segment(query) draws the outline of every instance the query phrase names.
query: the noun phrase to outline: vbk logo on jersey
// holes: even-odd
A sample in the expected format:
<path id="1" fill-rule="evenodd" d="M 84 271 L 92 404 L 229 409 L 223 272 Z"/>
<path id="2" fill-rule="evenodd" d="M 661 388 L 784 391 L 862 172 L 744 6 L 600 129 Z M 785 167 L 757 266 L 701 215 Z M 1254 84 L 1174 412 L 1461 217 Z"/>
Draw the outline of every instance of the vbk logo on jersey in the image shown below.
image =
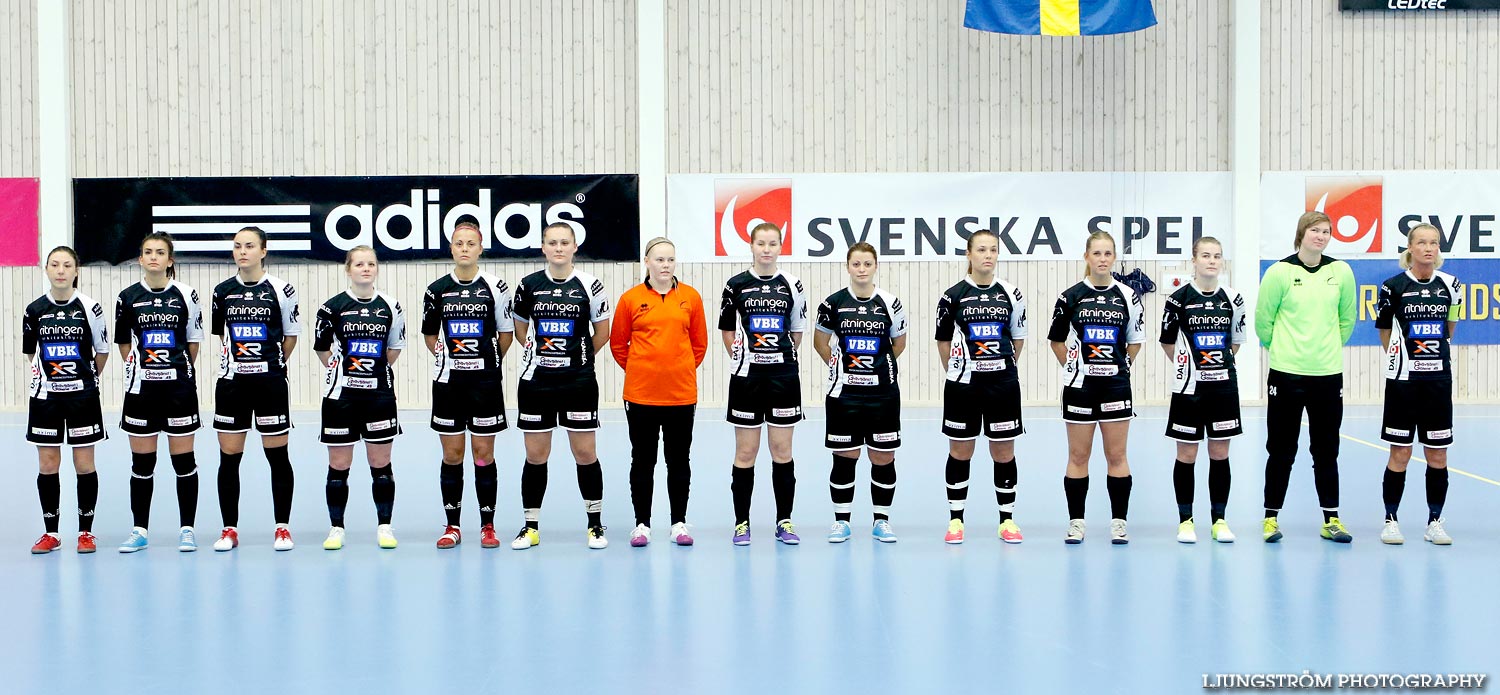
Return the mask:
<path id="1" fill-rule="evenodd" d="M 447 323 L 447 332 L 450 337 L 466 337 L 470 338 L 482 336 L 482 328 L 483 322 L 479 320 L 449 320 Z"/>
<path id="2" fill-rule="evenodd" d="M 791 256 L 793 246 L 790 232 L 792 221 L 792 183 L 790 179 L 754 178 L 715 179 L 715 256 L 744 257 L 750 255 L 751 229 L 762 223 L 771 223 L 782 230 L 780 256 Z"/>
<path id="3" fill-rule="evenodd" d="M 145 347 L 152 348 L 167 348 L 169 349 L 177 347 L 175 332 L 170 330 L 148 330 L 143 332 L 142 337 L 142 343 Z"/>
<path id="4" fill-rule="evenodd" d="M 779 333 L 784 332 L 784 316 L 778 315 L 749 315 L 748 317 L 750 328 L 753 332 L 768 332 Z"/>
<path id="5" fill-rule="evenodd" d="M 268 331 L 266 324 L 256 323 L 237 323 L 229 325 L 231 333 L 233 339 L 237 341 L 263 341 L 267 339 Z"/>
<path id="6" fill-rule="evenodd" d="M 1226 345 L 1226 334 L 1218 332 L 1196 333 L 1193 338 L 1195 347 L 1201 350 L 1223 349 Z"/>
<path id="7" fill-rule="evenodd" d="M 81 352 L 79 343 L 43 343 L 44 359 L 54 360 L 81 359 Z"/>
<path id="8" fill-rule="evenodd" d="M 1085 341 L 1090 343 L 1117 342 L 1118 327 L 1112 326 L 1085 325 L 1083 328 L 1083 337 Z"/>
<path id="9" fill-rule="evenodd" d="M 356 339 L 349 341 L 349 354 L 354 356 L 369 357 L 378 357 L 382 355 L 384 351 L 384 341 L 376 339 Z"/>
<path id="10" fill-rule="evenodd" d="M 970 323 L 968 329 L 969 339 L 977 341 L 982 340 L 999 339 L 1004 335 L 1005 322 L 981 322 L 979 323 Z"/>
<path id="11" fill-rule="evenodd" d="M 1305 195 L 1306 211 L 1322 211 L 1330 217 L 1332 238 L 1328 248 L 1329 254 L 1352 253 L 1382 253 L 1383 178 L 1378 176 L 1332 176 L 1328 177 L 1307 177 L 1305 181 Z"/>
<path id="12" fill-rule="evenodd" d="M 1442 322 L 1436 321 L 1413 321 L 1409 326 L 1409 335 L 1415 338 L 1420 337 L 1424 338 L 1431 337 L 1439 338 L 1443 336 L 1444 327 Z"/>
<path id="13" fill-rule="evenodd" d="M 574 323 L 573 319 L 539 319 L 537 322 L 537 334 L 543 336 L 569 336 L 573 335 Z"/>
<path id="14" fill-rule="evenodd" d="M 879 353 L 880 349 L 881 341 L 880 337 L 864 336 L 849 336 L 845 338 L 845 352 L 855 355 L 874 355 Z"/>

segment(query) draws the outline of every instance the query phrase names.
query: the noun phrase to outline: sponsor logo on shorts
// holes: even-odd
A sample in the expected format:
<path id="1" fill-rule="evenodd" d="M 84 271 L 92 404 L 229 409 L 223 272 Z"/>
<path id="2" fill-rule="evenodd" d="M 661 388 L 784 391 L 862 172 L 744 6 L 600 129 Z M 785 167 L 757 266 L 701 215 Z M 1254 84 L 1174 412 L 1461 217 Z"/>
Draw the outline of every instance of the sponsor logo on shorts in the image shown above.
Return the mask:
<path id="1" fill-rule="evenodd" d="M 68 435 L 71 437 L 83 437 L 95 434 L 99 431 L 99 426 L 95 425 L 73 428 L 68 429 Z"/>
<path id="2" fill-rule="evenodd" d="M 993 422 L 990 425 L 990 430 L 993 432 L 1007 431 L 1017 429 L 1021 426 L 1019 420 L 1009 420 L 1011 421 Z"/>
<path id="3" fill-rule="evenodd" d="M 745 419 L 751 419 L 755 417 L 754 413 L 731 409 L 729 414 L 733 417 Z"/>
<path id="4" fill-rule="evenodd" d="M 1410 366 L 1411 371 L 1416 372 L 1437 372 L 1442 371 L 1443 367 L 1441 360 L 1429 359 L 1424 360 L 1415 360 L 1411 361 Z"/>
<path id="5" fill-rule="evenodd" d="M 225 423 L 229 423 L 231 424 L 235 422 L 235 418 L 231 416 L 226 415 L 216 414 L 214 418 L 215 422 Z"/>
<path id="6" fill-rule="evenodd" d="M 257 425 L 267 426 L 282 424 L 286 423 L 286 416 L 278 415 L 273 416 L 257 416 L 255 419 Z"/>
<path id="7" fill-rule="evenodd" d="M 1067 412 L 1086 415 L 1092 414 L 1092 410 L 1086 407 L 1072 406 L 1071 405 L 1066 407 Z"/>
<path id="8" fill-rule="evenodd" d="M 1174 423 L 1171 427 L 1172 430 L 1189 434 L 1195 434 L 1198 430 L 1195 428 L 1190 426 Z"/>
<path id="9" fill-rule="evenodd" d="M 543 418 L 541 415 L 537 414 L 519 413 L 519 419 L 524 422 L 541 422 Z"/>
<path id="10" fill-rule="evenodd" d="M 497 418 L 493 416 L 488 417 L 472 418 L 472 423 L 474 426 L 485 427 L 497 425 Z M 452 424 L 451 420 L 450 422 L 446 424 Z"/>
<path id="11" fill-rule="evenodd" d="M 347 435 L 351 432 L 348 428 L 324 428 L 323 433 L 329 436 L 336 436 Z"/>
<path id="12" fill-rule="evenodd" d="M 40 428 L 33 427 L 30 430 L 33 435 L 42 436 L 47 436 L 49 437 L 58 435 L 58 429 Z"/>
<path id="13" fill-rule="evenodd" d="M 771 411 L 772 416 L 777 417 L 793 417 L 800 414 L 800 408 L 773 408 Z"/>
<path id="14" fill-rule="evenodd" d="M 240 374 L 248 374 L 269 373 L 269 365 L 264 362 L 239 362 L 235 364 L 235 373 Z"/>
<path id="15" fill-rule="evenodd" d="M 138 426 L 147 426 L 148 422 L 146 420 L 125 416 L 124 420 L 126 424 Z"/>
<path id="16" fill-rule="evenodd" d="M 1119 368 L 1115 365 L 1103 365 L 1092 364 L 1086 365 L 1085 374 L 1089 376 L 1116 376 L 1119 372 Z"/>
<path id="17" fill-rule="evenodd" d="M 366 423 L 366 431 L 370 432 L 393 428 L 396 427 L 397 420 L 393 418 L 376 421 Z"/>
<path id="18" fill-rule="evenodd" d="M 835 443 L 847 443 L 852 441 L 852 437 L 847 435 L 827 435 L 827 441 Z"/>
<path id="19" fill-rule="evenodd" d="M 594 419 L 596 413 L 593 411 L 567 411 L 565 414 L 566 419 L 574 421 L 588 421 Z"/>
<path id="20" fill-rule="evenodd" d="M 1214 422 L 1211 427 L 1215 431 L 1225 431 L 1234 429 L 1240 426 L 1240 423 L 1238 419 L 1233 420 Z"/>
<path id="21" fill-rule="evenodd" d="M 956 429 L 962 429 L 966 428 L 966 424 L 964 423 L 945 419 L 943 422 L 944 426 Z"/>
<path id="22" fill-rule="evenodd" d="M 899 438 L 899 432 L 893 432 L 889 433 L 874 433 L 871 438 L 874 442 L 885 443 L 897 441 Z"/>
<path id="23" fill-rule="evenodd" d="M 750 355 L 752 364 L 780 364 L 784 362 L 783 354 L 779 353 L 754 353 Z"/>
<path id="24" fill-rule="evenodd" d="M 879 386 L 879 375 L 864 375 L 846 374 L 843 379 L 847 385 L 854 386 Z"/>
<path id="25" fill-rule="evenodd" d="M 1386 427 L 1388 428 L 1384 428 L 1385 434 L 1398 437 L 1407 437 L 1411 435 L 1411 430 L 1407 429 L 1401 429 Z"/>
<path id="26" fill-rule="evenodd" d="M 366 390 L 376 389 L 378 385 L 377 380 L 373 378 L 351 377 L 345 378 L 344 387 L 346 388 Z"/>
<path id="27" fill-rule="evenodd" d="M 453 426 L 455 423 L 455 419 L 434 417 L 432 419 L 433 423 L 438 425 L 445 426 Z"/>
<path id="28" fill-rule="evenodd" d="M 188 417 L 167 418 L 167 425 L 175 427 L 180 426 L 185 426 L 193 424 L 196 422 L 196 416 L 186 416 Z"/>
<path id="29" fill-rule="evenodd" d="M 1446 439 L 1452 436 L 1452 429 L 1443 429 L 1441 430 L 1435 430 L 1427 432 L 1426 434 L 1429 439 Z"/>

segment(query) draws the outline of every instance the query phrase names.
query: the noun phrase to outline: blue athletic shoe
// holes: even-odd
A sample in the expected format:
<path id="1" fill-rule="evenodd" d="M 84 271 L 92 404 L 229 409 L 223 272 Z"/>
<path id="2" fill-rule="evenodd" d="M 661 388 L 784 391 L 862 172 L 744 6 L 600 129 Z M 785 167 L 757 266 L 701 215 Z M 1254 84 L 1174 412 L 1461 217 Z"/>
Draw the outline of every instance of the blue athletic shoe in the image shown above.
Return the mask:
<path id="1" fill-rule="evenodd" d="M 127 539 L 119 546 L 118 550 L 122 553 L 133 553 L 148 548 L 148 540 L 145 530 L 138 527 L 132 529 L 131 533 Z"/>
<path id="2" fill-rule="evenodd" d="M 831 526 L 828 536 L 829 543 L 841 543 L 847 541 L 852 535 L 851 525 L 847 521 L 837 520 Z"/>
<path id="3" fill-rule="evenodd" d="M 881 519 L 874 522 L 872 529 L 872 537 L 877 540 L 884 543 L 893 543 L 897 541 L 897 537 L 891 528 L 889 521 L 885 519 Z"/>
<path id="4" fill-rule="evenodd" d="M 192 527 L 182 527 L 179 537 L 179 543 L 178 550 L 181 552 L 193 552 L 197 550 L 196 538 Z"/>

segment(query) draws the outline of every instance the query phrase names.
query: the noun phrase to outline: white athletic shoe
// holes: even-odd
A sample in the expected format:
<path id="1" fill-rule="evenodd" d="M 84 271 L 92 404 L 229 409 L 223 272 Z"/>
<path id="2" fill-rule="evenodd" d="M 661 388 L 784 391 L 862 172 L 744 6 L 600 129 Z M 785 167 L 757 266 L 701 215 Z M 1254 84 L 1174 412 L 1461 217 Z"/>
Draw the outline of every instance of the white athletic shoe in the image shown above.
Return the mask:
<path id="1" fill-rule="evenodd" d="M 1380 536 L 1381 542 L 1388 545 L 1400 545 L 1404 544 L 1404 537 L 1399 528 L 1397 521 L 1390 519 L 1385 519 Z"/>
<path id="2" fill-rule="evenodd" d="M 294 545 L 288 527 L 284 525 L 278 525 L 274 533 L 273 549 L 277 551 L 288 551 L 294 549 Z"/>
<path id="3" fill-rule="evenodd" d="M 397 547 L 397 540 L 394 535 L 390 524 L 379 524 L 377 527 L 377 541 L 380 548 L 385 549 L 393 549 Z"/>
<path id="4" fill-rule="evenodd" d="M 643 524 L 638 524 L 632 531 L 630 538 L 630 545 L 633 547 L 643 547 L 649 544 L 651 539 L 651 531 L 649 527 Z"/>
<path id="5" fill-rule="evenodd" d="M 1070 544 L 1079 544 L 1084 540 L 1086 525 L 1084 519 L 1071 519 L 1069 524 L 1065 538 L 1065 543 Z"/>
<path id="6" fill-rule="evenodd" d="M 1436 545 L 1451 545 L 1453 541 L 1444 528 L 1443 518 L 1429 522 L 1423 539 Z"/>
<path id="7" fill-rule="evenodd" d="M 1122 545 L 1129 543 L 1129 538 L 1126 529 L 1126 521 L 1123 519 L 1112 519 L 1110 525 L 1111 544 Z"/>
<path id="8" fill-rule="evenodd" d="M 1191 518 L 1180 523 L 1176 537 L 1177 542 L 1187 544 L 1195 544 L 1197 540 L 1194 524 L 1194 520 Z"/>
<path id="9" fill-rule="evenodd" d="M 608 547 L 608 541 L 604 534 L 606 527 L 599 525 L 589 527 L 587 533 L 587 546 L 591 549 L 603 549 Z"/>
<path id="10" fill-rule="evenodd" d="M 218 552 L 225 552 L 233 550 L 238 544 L 237 529 L 234 527 L 225 527 L 221 533 L 221 535 L 213 544 L 213 549 Z"/>
<path id="11" fill-rule="evenodd" d="M 343 543 L 345 538 L 345 529 L 342 527 L 331 527 L 329 532 L 323 544 L 324 550 L 339 550 L 343 547 Z"/>

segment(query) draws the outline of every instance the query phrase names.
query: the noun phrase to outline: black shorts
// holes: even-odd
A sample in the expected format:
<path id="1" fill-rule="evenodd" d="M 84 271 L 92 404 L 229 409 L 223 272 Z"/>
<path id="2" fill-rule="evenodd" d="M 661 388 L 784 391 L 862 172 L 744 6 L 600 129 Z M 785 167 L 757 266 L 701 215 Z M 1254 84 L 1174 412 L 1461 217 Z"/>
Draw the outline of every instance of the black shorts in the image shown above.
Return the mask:
<path id="1" fill-rule="evenodd" d="M 1012 441 L 1025 432 L 1022 415 L 1019 379 L 979 380 L 976 376 L 976 381 L 967 384 L 947 380 L 944 387 L 942 433 L 953 440 L 975 440 L 983 433 L 990 441 Z"/>
<path id="2" fill-rule="evenodd" d="M 198 398 L 196 388 L 190 381 L 182 386 L 163 387 L 159 389 L 147 387 L 138 394 L 125 393 L 122 409 L 121 430 L 132 436 L 155 436 L 161 432 L 171 436 L 183 436 L 193 434 L 200 426 Z"/>
<path id="3" fill-rule="evenodd" d="M 1240 411 L 1240 401 L 1237 387 L 1226 390 L 1212 390 L 1191 395 L 1175 393 L 1171 396 L 1166 436 L 1182 442 L 1200 442 L 1206 438 L 1210 440 L 1223 440 L 1243 433 Z"/>
<path id="4" fill-rule="evenodd" d="M 248 378 L 240 376 L 234 379 L 219 379 L 215 387 L 215 404 L 213 426 L 216 431 L 228 433 L 246 433 L 253 427 L 263 436 L 274 436 L 288 433 L 292 426 L 289 417 L 289 395 L 287 379 L 282 376 L 261 376 Z"/>
<path id="5" fill-rule="evenodd" d="M 1451 379 L 1438 380 L 1386 381 L 1381 440 L 1391 444 L 1409 447 L 1419 440 L 1425 447 L 1446 448 L 1453 443 L 1453 393 Z"/>
<path id="6" fill-rule="evenodd" d="M 829 398 L 825 399 L 826 411 L 825 448 L 834 451 L 854 450 L 862 446 L 881 451 L 894 451 L 901 446 L 900 398 L 899 393 L 883 398 L 850 399 L 846 398 Z"/>
<path id="7" fill-rule="evenodd" d="M 1062 397 L 1063 421 L 1080 425 L 1100 422 L 1126 421 L 1134 417 L 1132 394 L 1130 384 L 1126 382 L 1118 385 L 1104 385 L 1086 388 L 1064 387 Z"/>
<path id="8" fill-rule="evenodd" d="M 443 435 L 462 434 L 466 431 L 475 435 L 494 435 L 508 428 L 505 412 L 502 385 L 498 382 L 483 384 L 459 385 L 449 383 L 433 382 L 432 389 L 431 429 Z"/>
<path id="9" fill-rule="evenodd" d="M 800 379 L 796 373 L 783 376 L 731 376 L 728 393 L 727 421 L 737 427 L 750 428 L 766 424 L 779 427 L 790 427 L 803 419 L 801 400 Z"/>
<path id="10" fill-rule="evenodd" d="M 599 397 L 597 381 L 592 373 L 585 377 L 539 381 L 535 379 L 521 381 L 518 385 L 518 405 L 517 428 L 524 432 L 548 432 L 559 426 L 568 431 L 595 431 L 599 429 L 598 409 Z"/>
<path id="11" fill-rule="evenodd" d="M 329 445 L 351 445 L 363 439 L 366 443 L 380 443 L 392 441 L 401 431 L 398 421 L 397 403 L 393 393 L 370 398 L 322 399 L 322 424 L 320 442 Z"/>
<path id="12" fill-rule="evenodd" d="M 65 443 L 74 447 L 90 446 L 107 438 L 103 422 L 99 395 L 95 392 L 92 396 L 67 398 L 29 399 L 28 427 L 26 440 L 39 446 L 59 446 Z"/>

